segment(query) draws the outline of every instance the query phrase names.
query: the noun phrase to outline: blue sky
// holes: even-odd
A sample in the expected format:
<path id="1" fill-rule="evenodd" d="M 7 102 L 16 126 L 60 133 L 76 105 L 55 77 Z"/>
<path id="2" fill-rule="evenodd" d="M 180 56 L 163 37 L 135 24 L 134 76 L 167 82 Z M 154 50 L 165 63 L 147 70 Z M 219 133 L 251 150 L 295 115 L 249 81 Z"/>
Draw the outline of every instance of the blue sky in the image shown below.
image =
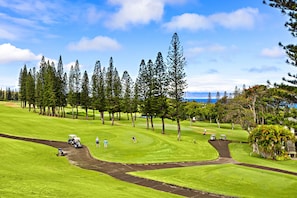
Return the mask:
<path id="1" fill-rule="evenodd" d="M 257 84 L 266 84 L 267 79 L 273 82 L 281 82 L 281 77 L 286 77 L 288 72 L 294 73 L 294 68 L 285 63 L 286 57 L 283 51 L 278 45 L 280 41 L 285 44 L 293 43 L 293 39 L 283 25 L 287 18 L 280 11 L 263 4 L 261 0 L 228 0 L 224 1 L 210 0 L 69 0 L 0 0 L 0 88 L 17 87 L 20 69 L 26 64 L 28 68 L 38 67 L 42 54 L 48 59 L 56 62 L 61 54 L 66 72 L 77 59 L 79 61 L 81 72 L 86 70 L 91 77 L 96 60 L 100 60 L 102 65 L 107 67 L 111 56 L 113 58 L 114 64 L 120 74 L 127 70 L 134 80 L 137 76 L 139 65 L 142 59 L 155 61 L 158 52 L 162 53 L 164 60 L 166 59 L 171 39 L 174 32 L 178 33 L 187 63 L 185 68 L 188 86 L 187 92 L 218 92 L 233 92 L 236 86 L 241 89 L 244 83 L 247 87 Z"/>

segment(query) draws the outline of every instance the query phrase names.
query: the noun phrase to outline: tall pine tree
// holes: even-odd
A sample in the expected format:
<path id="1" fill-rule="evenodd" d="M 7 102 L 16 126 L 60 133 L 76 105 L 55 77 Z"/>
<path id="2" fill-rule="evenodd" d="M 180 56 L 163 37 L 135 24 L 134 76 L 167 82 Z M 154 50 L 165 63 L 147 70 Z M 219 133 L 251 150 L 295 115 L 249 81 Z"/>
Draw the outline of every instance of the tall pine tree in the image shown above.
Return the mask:
<path id="1" fill-rule="evenodd" d="M 91 103 L 90 100 L 90 93 L 89 80 L 88 75 L 86 70 L 83 75 L 82 81 L 81 94 L 81 105 L 83 109 L 84 107 L 86 115 L 86 119 L 88 119 L 88 109 Z"/>
<path id="2" fill-rule="evenodd" d="M 183 99 L 185 90 L 187 86 L 186 79 L 185 80 L 186 76 L 184 69 L 186 62 L 185 58 L 183 55 L 183 49 L 180 43 L 179 38 L 177 33 L 174 33 L 172 37 L 171 44 L 169 48 L 167 59 L 168 69 L 169 73 L 168 74 L 169 79 L 168 94 L 171 101 L 172 106 L 173 110 L 171 115 L 173 119 L 177 120 L 177 133 L 178 131 L 177 139 L 181 141 L 181 131 L 180 122 L 183 110 Z"/>

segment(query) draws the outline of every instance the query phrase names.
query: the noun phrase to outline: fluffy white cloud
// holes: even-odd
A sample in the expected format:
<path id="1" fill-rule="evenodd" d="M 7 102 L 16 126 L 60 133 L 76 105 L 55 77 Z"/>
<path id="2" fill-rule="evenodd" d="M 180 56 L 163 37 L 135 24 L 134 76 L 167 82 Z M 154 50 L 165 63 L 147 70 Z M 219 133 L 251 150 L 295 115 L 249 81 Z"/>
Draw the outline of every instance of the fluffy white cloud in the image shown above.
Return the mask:
<path id="1" fill-rule="evenodd" d="M 125 29 L 128 25 L 133 24 L 131 25 L 140 24 L 146 24 L 152 21 L 158 21 L 162 18 L 164 10 L 164 1 L 141 0 L 109 0 L 108 2 L 113 5 L 118 6 L 120 7 L 118 12 L 110 16 L 110 18 L 106 24 L 109 27 L 115 29 Z"/>
<path id="2" fill-rule="evenodd" d="M 39 60 L 41 59 L 41 55 L 36 55 L 28 49 L 21 49 L 14 46 L 9 43 L 5 43 L 1 45 L 0 46 L 0 63 L 6 63 L 22 61 L 33 61 Z"/>
<path id="3" fill-rule="evenodd" d="M 84 37 L 79 41 L 75 43 L 71 43 L 67 46 L 70 50 L 81 51 L 93 51 L 91 50 L 100 51 L 113 50 L 117 50 L 121 48 L 120 44 L 115 40 L 111 38 L 103 36 L 98 36 L 92 39 L 91 39 Z"/>
<path id="4" fill-rule="evenodd" d="M 194 30 L 207 29 L 211 29 L 213 25 L 212 25 L 207 17 L 192 13 L 184 13 L 186 14 L 181 14 L 183 15 L 173 17 L 172 20 L 164 25 L 167 29 L 185 29 Z"/>
<path id="5" fill-rule="evenodd" d="M 258 9 L 252 8 L 243 8 L 230 13 L 219 13 L 207 16 L 200 15 L 195 13 L 186 13 L 179 16 L 174 16 L 170 22 L 164 24 L 164 28 L 172 30 L 178 29 L 199 30 L 211 29 L 215 27 L 215 26 L 219 26 L 230 29 L 236 29 L 241 28 L 248 29 L 253 27 L 257 18 L 259 15 Z"/>
<path id="6" fill-rule="evenodd" d="M 224 27 L 229 29 L 246 28 L 248 29 L 253 27 L 257 18 L 259 14 L 259 13 L 258 9 L 252 8 L 243 8 L 230 13 L 220 13 L 212 15 L 209 17 L 210 21 Z"/>
<path id="7" fill-rule="evenodd" d="M 278 47 L 275 47 L 271 48 L 265 48 L 261 51 L 261 55 L 266 57 L 273 58 L 279 58 L 284 56 L 284 51 Z"/>

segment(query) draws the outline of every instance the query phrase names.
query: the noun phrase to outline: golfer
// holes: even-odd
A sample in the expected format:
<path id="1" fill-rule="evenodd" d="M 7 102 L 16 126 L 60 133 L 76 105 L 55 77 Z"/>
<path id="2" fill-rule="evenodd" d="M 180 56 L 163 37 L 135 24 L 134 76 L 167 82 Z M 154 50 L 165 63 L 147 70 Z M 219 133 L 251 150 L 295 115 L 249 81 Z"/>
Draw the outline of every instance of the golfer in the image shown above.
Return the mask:
<path id="1" fill-rule="evenodd" d="M 99 147 L 100 146 L 99 141 L 98 135 L 96 138 L 96 147 Z"/>

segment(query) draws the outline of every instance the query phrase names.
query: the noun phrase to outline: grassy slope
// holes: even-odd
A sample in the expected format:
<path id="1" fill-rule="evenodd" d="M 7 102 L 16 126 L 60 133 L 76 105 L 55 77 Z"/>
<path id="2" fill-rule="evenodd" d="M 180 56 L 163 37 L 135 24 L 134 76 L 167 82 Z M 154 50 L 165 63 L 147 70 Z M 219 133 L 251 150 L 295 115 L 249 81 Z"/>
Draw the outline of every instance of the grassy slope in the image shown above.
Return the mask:
<path id="1" fill-rule="evenodd" d="M 212 146 L 207 143 L 208 137 L 197 133 L 197 127 L 190 127 L 187 121 L 182 128 L 182 141 L 176 141 L 176 123 L 171 121 L 167 121 L 166 126 L 166 134 L 162 135 L 160 131 L 160 120 L 156 120 L 156 131 L 146 130 L 145 119 L 138 118 L 134 129 L 130 121 L 124 120 L 125 116 L 123 115 L 123 120 L 116 122 L 116 126 L 111 126 L 108 120 L 104 126 L 99 120 L 81 120 L 65 119 L 53 117 L 41 116 L 35 113 L 31 113 L 27 110 L 13 107 L 8 107 L 0 102 L 0 118 L 1 122 L 0 129 L 0 133 L 3 133 L 22 136 L 67 141 L 68 134 L 74 133 L 81 137 L 83 144 L 89 147 L 90 151 L 94 156 L 103 160 L 130 163 L 168 162 L 173 161 L 190 161 L 209 160 L 217 158 L 218 154 Z M 95 144 L 95 139 L 97 135 L 101 141 L 101 147 L 96 149 Z M 102 143 L 105 138 L 109 140 L 109 145 L 108 149 L 103 149 Z M 137 143 L 132 143 L 132 136 L 137 137 Z M 192 143 L 195 138 L 198 144 Z"/>
<path id="2" fill-rule="evenodd" d="M 137 119 L 136 128 L 131 127 L 131 123 L 127 120 L 123 120 L 116 122 L 116 126 L 111 127 L 108 121 L 105 126 L 101 124 L 99 120 L 78 120 L 54 118 L 42 116 L 17 108 L 9 108 L 0 103 L 0 121 L 4 120 L 5 124 L 0 126 L 0 132 L 10 134 L 48 139 L 53 139 L 65 141 L 68 134 L 75 133 L 81 137 L 84 144 L 88 146 L 93 154 L 98 158 L 110 161 L 117 161 L 138 163 L 172 161 L 194 161 L 213 159 L 217 157 L 217 153 L 207 142 L 210 134 L 216 134 L 218 138 L 220 134 L 226 134 L 228 139 L 243 141 L 247 141 L 247 133 L 239 128 L 231 130 L 229 124 L 222 124 L 219 130 L 215 124 L 197 122 L 191 124 L 187 121 L 182 122 L 182 142 L 176 142 L 176 127 L 175 122 L 167 121 L 166 126 L 166 135 L 160 135 L 160 123 L 157 119 L 155 122 L 156 131 L 145 130 L 146 125 L 144 119 Z M 258 177 L 258 170 L 233 165 L 213 166 L 197 167 L 182 169 L 161 170 L 150 172 L 145 172 L 145 176 L 157 178 L 157 180 L 172 181 L 178 180 L 182 185 L 219 193 L 232 195 L 239 193 L 246 193 L 242 189 L 246 188 L 246 183 L 239 180 L 237 176 L 249 172 L 246 176 L 248 181 Z M 288 170 L 296 171 L 296 161 L 275 162 L 249 157 L 250 148 L 245 144 L 231 144 L 230 146 L 232 155 L 236 160 L 245 162 L 277 167 Z M 264 188 L 274 188 L 270 181 L 274 180 L 278 181 L 282 178 L 287 178 L 287 175 L 268 172 L 262 175 L 259 181 L 256 181 L 255 186 L 262 186 L 256 182 L 266 182 L 263 178 L 268 178 Z M 104 151 L 102 144 L 104 138 L 109 139 L 109 148 Z M 95 136 L 99 136 L 102 147 L 95 149 Z M 225 186 L 224 182 L 225 180 L 229 183 L 235 183 L 238 188 L 238 192 L 232 187 Z M 206 175 L 201 185 L 199 174 L 200 172 Z M 138 143 L 133 144 L 131 139 L 132 135 L 137 137 Z M 290 187 L 291 180 L 287 179 L 289 186 L 285 185 L 289 193 L 291 192 Z M 204 128 L 207 128 L 207 136 L 202 135 Z M 250 191 L 246 195 L 253 197 L 254 192 Z M 223 183 L 219 186 L 214 184 L 217 180 Z M 216 168 L 218 170 L 216 174 L 209 174 L 209 171 L 215 172 Z M 197 140 L 197 144 L 193 144 L 193 139 Z M 212 190 L 206 186 L 213 186 Z M 271 191 L 278 194 L 278 191 Z M 228 178 L 224 178 L 228 173 Z M 273 178 L 268 177 L 273 174 Z M 10 125 L 12 122 L 17 124 Z"/>
<path id="3" fill-rule="evenodd" d="M 12 198 L 17 197 L 31 198 L 34 197 L 77 197 L 75 198 L 84 197 L 139 197 L 139 193 L 144 197 L 179 197 L 174 195 L 131 184 L 114 179 L 112 177 L 96 172 L 84 170 L 74 166 L 70 165 L 67 159 L 63 157 L 55 157 L 56 149 L 43 145 L 2 138 L 0 138 L 1 150 L 0 156 L 1 160 L 0 167 L 0 197 Z"/>
<path id="4" fill-rule="evenodd" d="M 196 167 L 177 168 L 173 169 L 137 172 L 131 173 L 131 174 L 177 185 L 184 186 L 205 191 L 210 192 L 232 196 L 247 197 L 269 197 L 273 198 L 284 197 L 291 197 L 295 195 L 297 191 L 296 189 L 297 181 L 296 176 L 294 176 L 256 169 L 229 164 L 223 165 L 212 165 Z"/>
<path id="5" fill-rule="evenodd" d="M 260 165 L 265 166 L 282 169 L 284 170 L 288 170 L 293 172 L 297 172 L 297 160 L 290 160 L 282 161 L 268 160 L 263 158 L 259 158 L 250 156 L 250 152 L 252 151 L 251 147 L 247 144 L 241 144 L 238 143 L 234 144 L 230 144 L 229 147 L 231 151 L 232 158 L 240 162 L 244 162 L 247 163 Z"/>

